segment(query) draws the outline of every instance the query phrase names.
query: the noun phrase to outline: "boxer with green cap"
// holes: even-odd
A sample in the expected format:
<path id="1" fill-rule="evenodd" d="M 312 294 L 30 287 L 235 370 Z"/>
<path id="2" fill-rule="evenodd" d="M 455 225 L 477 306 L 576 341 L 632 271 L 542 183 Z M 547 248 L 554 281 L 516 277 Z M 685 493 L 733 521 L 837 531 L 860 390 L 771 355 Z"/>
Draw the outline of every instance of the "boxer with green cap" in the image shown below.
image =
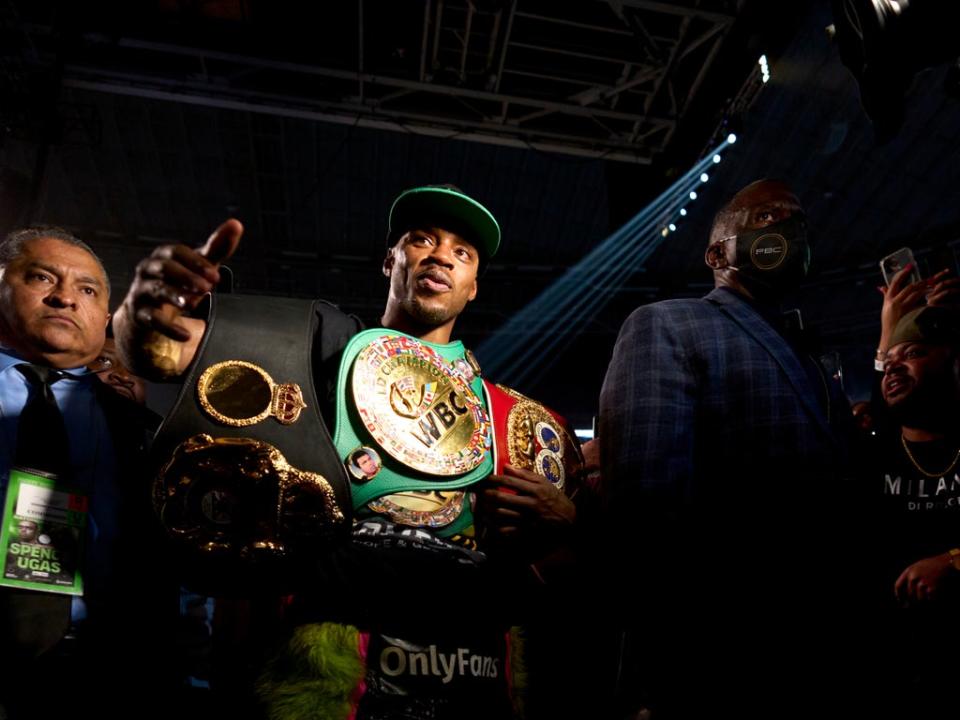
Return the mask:
<path id="1" fill-rule="evenodd" d="M 495 255 L 499 247 L 501 237 L 499 225 L 488 209 L 452 184 L 420 186 L 406 190 L 395 199 L 389 214 L 388 247 L 394 245 L 401 234 L 416 225 L 426 223 L 441 226 L 453 231 L 459 230 L 461 235 L 475 246 L 484 262 Z"/>
<path id="2" fill-rule="evenodd" d="M 572 525 L 576 512 L 564 489 L 572 487 L 581 461 L 576 440 L 560 418 L 538 403 L 486 381 L 474 356 L 451 336 L 458 316 L 478 294 L 477 273 L 499 248 L 500 228 L 489 209 L 452 185 L 428 185 L 402 191 L 390 208 L 387 252 L 381 267 L 390 285 L 380 327 L 332 336 L 328 329 L 345 324 L 326 307 L 311 324 L 292 325 L 281 312 L 263 313 L 267 298 L 244 298 L 246 312 L 230 316 L 232 332 L 218 331 L 213 321 L 184 315 L 217 280 L 217 263 L 235 249 L 241 230 L 235 220 L 222 226 L 199 252 L 182 246 L 162 248 L 140 266 L 117 323 L 118 340 L 141 368 L 160 358 L 160 375 L 187 374 L 178 407 L 190 406 L 194 417 L 208 416 L 216 394 L 218 375 L 203 383 L 199 372 L 212 358 L 232 373 L 259 374 L 261 387 L 287 402 L 281 409 L 256 407 L 234 419 L 228 434 L 295 438 L 288 448 L 275 444 L 287 459 L 305 445 L 328 447 L 337 467 L 289 463 L 301 479 L 321 475 L 333 488 L 329 518 L 351 518 L 349 543 L 314 545 L 315 555 L 298 561 L 296 600 L 285 607 L 288 626 L 299 626 L 258 682 L 259 699 L 271 718 L 328 717 L 508 717 L 518 664 L 504 619 L 513 615 L 517 586 L 503 582 L 502 563 L 488 562 L 482 535 L 474 529 L 474 513 L 483 510 L 487 540 L 505 544 L 529 541 L 539 553 Z M 280 496 L 295 521 L 255 537 L 256 546 L 274 548 L 295 529 L 316 525 L 296 512 L 303 497 Z M 318 404 L 330 432 L 303 437 L 304 417 L 314 422 Z M 512 580 L 534 559 L 515 549 L 510 555 Z M 178 461 L 193 457 L 212 431 L 182 449 Z M 246 317 L 267 318 L 245 329 Z M 166 337 L 151 346 L 150 332 Z M 474 499 L 484 481 L 483 504 Z M 188 517 L 203 517 L 203 505 Z"/>

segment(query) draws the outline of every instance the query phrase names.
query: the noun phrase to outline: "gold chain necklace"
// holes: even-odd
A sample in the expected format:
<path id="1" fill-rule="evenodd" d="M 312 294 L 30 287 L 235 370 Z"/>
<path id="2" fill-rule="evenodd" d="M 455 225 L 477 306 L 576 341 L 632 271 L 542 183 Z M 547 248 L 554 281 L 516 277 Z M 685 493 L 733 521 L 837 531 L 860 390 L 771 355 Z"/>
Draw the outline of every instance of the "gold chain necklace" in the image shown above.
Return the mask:
<path id="1" fill-rule="evenodd" d="M 935 473 L 931 473 L 924 469 L 918 462 L 908 447 L 907 442 L 902 432 L 901 435 L 901 443 L 909 459 L 916 469 L 928 478 L 940 478 L 946 476 L 956 465 L 960 457 L 960 447 L 957 452 L 950 464 L 941 472 Z"/>

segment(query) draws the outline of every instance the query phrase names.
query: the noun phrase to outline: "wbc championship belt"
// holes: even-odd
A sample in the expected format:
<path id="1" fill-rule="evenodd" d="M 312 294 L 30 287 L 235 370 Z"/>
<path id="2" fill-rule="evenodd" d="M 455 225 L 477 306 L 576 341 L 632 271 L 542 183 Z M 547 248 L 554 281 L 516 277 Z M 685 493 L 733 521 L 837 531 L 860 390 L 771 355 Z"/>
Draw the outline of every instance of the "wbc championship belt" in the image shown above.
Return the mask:
<path id="1" fill-rule="evenodd" d="M 484 385 L 462 343 L 434 344 L 391 330 L 373 329 L 355 335 L 343 352 L 337 386 L 337 418 L 334 443 L 350 478 L 353 509 L 361 517 L 366 513 L 381 514 L 402 525 L 428 527 L 444 537 L 454 534 L 472 524 L 471 497 L 464 489 L 489 475 L 493 469 L 491 427 L 484 396 Z"/>
<path id="2" fill-rule="evenodd" d="M 496 474 L 502 474 L 505 464 L 533 471 L 550 481 L 556 488 L 570 495 L 582 471 L 584 463 L 579 443 L 569 430 L 566 422 L 561 416 L 545 406 L 503 385 L 498 385 L 485 381 L 494 430 Z"/>
<path id="3" fill-rule="evenodd" d="M 298 553 L 322 551 L 336 535 L 346 537 L 350 524 L 349 485 L 321 414 L 313 382 L 314 336 L 322 322 L 325 336 L 332 326 L 342 327 L 346 337 L 355 331 L 357 323 L 327 303 L 280 298 L 228 296 L 212 297 L 206 331 L 175 404 L 162 425 L 151 449 L 154 508 L 195 586 L 216 590 L 255 569 L 272 567 Z"/>

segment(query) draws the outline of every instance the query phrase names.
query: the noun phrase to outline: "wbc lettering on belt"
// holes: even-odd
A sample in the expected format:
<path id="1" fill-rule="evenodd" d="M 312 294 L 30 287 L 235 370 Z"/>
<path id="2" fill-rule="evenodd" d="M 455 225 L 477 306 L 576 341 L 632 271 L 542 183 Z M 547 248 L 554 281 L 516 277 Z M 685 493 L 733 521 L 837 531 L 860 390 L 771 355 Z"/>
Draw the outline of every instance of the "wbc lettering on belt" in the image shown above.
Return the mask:
<path id="1" fill-rule="evenodd" d="M 449 476 L 469 472 L 482 462 L 489 443 L 490 422 L 480 399 L 450 364 L 429 347 L 405 337 L 377 338 L 359 353 L 353 367 L 352 388 L 358 414 L 373 438 L 386 452 L 405 465 L 429 474 Z"/>

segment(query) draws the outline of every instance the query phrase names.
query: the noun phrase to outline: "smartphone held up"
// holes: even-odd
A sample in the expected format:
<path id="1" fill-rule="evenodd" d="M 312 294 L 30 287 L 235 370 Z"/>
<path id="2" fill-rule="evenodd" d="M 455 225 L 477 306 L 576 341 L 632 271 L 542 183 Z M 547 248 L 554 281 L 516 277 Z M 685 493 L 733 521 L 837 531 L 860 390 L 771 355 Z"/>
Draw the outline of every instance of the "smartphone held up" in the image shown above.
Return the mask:
<path id="1" fill-rule="evenodd" d="M 885 257 L 880 261 L 880 266 L 883 276 L 885 285 L 889 286 L 894 275 L 909 265 L 913 265 L 907 283 L 910 284 L 920 282 L 921 278 L 912 250 L 908 247 L 904 247 Z"/>

